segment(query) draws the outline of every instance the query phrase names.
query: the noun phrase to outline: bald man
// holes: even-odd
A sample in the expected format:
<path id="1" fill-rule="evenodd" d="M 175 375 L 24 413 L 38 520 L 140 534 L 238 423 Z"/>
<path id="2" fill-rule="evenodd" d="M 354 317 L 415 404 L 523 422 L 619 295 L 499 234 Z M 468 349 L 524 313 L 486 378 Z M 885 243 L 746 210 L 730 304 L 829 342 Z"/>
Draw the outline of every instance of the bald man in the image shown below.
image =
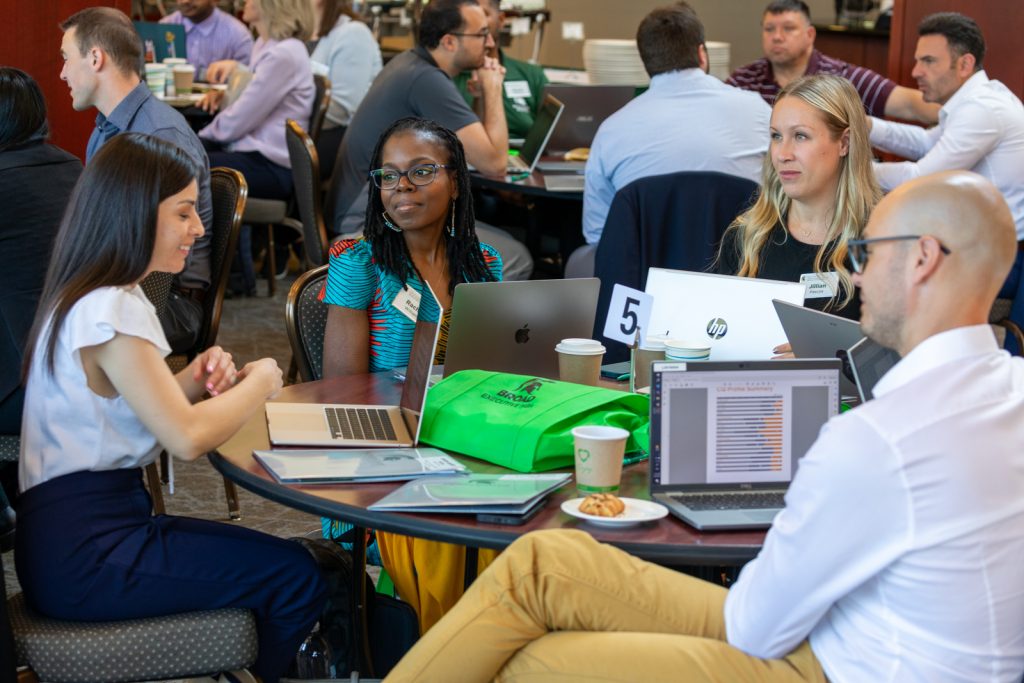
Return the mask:
<path id="1" fill-rule="evenodd" d="M 1013 219 L 999 191 L 979 174 L 952 172 L 912 180 L 882 199 L 855 249 L 856 283 L 862 287 L 862 327 L 871 338 L 902 353 L 903 358 L 874 388 L 875 399 L 832 419 L 806 454 L 759 556 L 745 567 L 731 591 L 646 563 L 577 531 L 531 533 L 514 543 L 473 585 L 454 609 L 425 635 L 391 673 L 387 682 L 418 681 L 563 680 L 640 681 L 870 681 L 1019 682 L 1024 668 L 1024 577 L 1024 361 L 998 349 L 986 316 L 1010 266 L 1015 240 Z"/>

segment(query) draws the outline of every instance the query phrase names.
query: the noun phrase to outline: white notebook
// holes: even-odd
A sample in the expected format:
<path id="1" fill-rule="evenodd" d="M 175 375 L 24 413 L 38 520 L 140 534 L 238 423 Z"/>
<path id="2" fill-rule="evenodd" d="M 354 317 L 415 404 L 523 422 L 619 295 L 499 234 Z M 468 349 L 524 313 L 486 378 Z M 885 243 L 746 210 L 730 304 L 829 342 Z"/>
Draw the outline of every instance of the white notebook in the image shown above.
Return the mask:
<path id="1" fill-rule="evenodd" d="M 432 448 L 403 448 L 381 449 L 371 449 L 289 450 L 259 450 L 253 452 L 254 457 L 279 483 L 296 484 L 403 481 L 426 475 L 441 475 L 463 472 L 467 469 L 460 463 L 442 451 Z"/>

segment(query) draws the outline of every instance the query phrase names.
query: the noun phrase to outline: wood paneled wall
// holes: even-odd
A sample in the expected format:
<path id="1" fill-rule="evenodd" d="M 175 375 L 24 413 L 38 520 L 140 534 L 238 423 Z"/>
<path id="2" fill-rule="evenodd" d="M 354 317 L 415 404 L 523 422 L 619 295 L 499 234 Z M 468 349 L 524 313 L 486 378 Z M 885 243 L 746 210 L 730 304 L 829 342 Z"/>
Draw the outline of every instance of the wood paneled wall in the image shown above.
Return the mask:
<path id="1" fill-rule="evenodd" d="M 0 20 L 4 24 L 0 31 L 0 64 L 17 67 L 29 73 L 38 83 L 46 100 L 53 143 L 84 159 L 85 147 L 95 121 L 96 111 L 74 112 L 67 86 L 59 77 L 62 66 L 60 54 L 61 33 L 57 24 L 84 7 L 102 5 L 115 7 L 126 12 L 130 11 L 130 0 L 0 0 Z"/>

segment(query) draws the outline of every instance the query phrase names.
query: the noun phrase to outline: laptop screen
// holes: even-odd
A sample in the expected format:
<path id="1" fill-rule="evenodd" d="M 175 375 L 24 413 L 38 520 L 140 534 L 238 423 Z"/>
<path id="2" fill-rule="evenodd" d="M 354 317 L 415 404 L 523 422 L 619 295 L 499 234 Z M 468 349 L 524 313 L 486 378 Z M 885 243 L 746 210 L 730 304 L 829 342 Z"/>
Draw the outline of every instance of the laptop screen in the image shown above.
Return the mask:
<path id="1" fill-rule="evenodd" d="M 816 439 L 823 424 L 838 412 L 840 360 L 787 360 L 739 362 L 656 363 L 651 392 L 651 492 L 669 490 L 684 491 L 689 488 L 733 490 L 766 487 L 788 483 L 796 473 L 798 461 Z"/>
<path id="2" fill-rule="evenodd" d="M 529 131 L 520 152 L 520 156 L 528 165 L 533 166 L 535 161 L 540 157 L 561 114 L 563 109 L 562 103 L 554 97 L 546 96 L 539 109 L 533 125 Z"/>

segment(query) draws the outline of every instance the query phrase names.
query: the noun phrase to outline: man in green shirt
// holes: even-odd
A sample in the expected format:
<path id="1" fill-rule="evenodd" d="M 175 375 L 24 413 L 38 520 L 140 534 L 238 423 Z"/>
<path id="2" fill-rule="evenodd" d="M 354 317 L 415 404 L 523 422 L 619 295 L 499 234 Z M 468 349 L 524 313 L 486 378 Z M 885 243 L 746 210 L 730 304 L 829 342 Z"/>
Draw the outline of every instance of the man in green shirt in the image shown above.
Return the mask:
<path id="1" fill-rule="evenodd" d="M 484 10 L 487 17 L 490 33 L 494 38 L 495 43 L 494 52 L 488 56 L 497 58 L 506 71 L 503 86 L 503 99 L 510 138 L 524 138 L 532 126 L 542 98 L 543 87 L 547 82 L 542 67 L 524 62 L 505 55 L 498 45 L 501 29 L 505 20 L 505 15 L 500 8 L 500 0 L 479 0 L 479 4 Z M 470 71 L 464 71 L 455 78 L 455 83 L 469 105 L 475 109 L 479 91 Z"/>

